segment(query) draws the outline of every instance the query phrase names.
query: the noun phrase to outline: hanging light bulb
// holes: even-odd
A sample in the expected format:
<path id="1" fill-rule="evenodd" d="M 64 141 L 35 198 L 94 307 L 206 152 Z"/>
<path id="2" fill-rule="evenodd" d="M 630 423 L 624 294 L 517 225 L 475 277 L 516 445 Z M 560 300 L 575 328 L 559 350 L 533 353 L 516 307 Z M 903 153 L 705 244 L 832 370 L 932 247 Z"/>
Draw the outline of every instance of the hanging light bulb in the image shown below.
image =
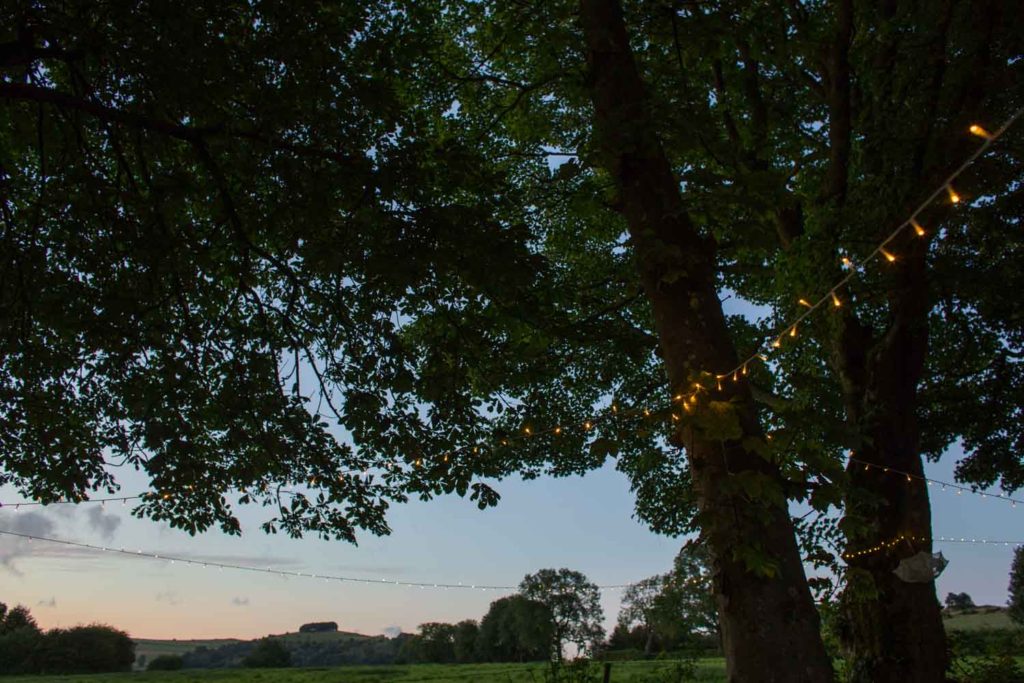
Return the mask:
<path id="1" fill-rule="evenodd" d="M 805 299 L 801 297 L 798 301 L 799 304 L 808 308 L 813 308 L 812 304 Z"/>
<path id="2" fill-rule="evenodd" d="M 896 256 L 880 246 L 879 250 L 882 255 L 891 263 L 896 261 Z"/>
<path id="3" fill-rule="evenodd" d="M 959 194 L 953 189 L 951 185 L 947 185 L 946 189 L 951 203 L 956 204 L 961 203 L 961 198 Z"/>
<path id="4" fill-rule="evenodd" d="M 844 256 L 841 260 L 843 265 L 847 268 L 850 269 L 854 268 L 854 264 L 851 259 L 847 258 L 849 257 Z"/>
<path id="5" fill-rule="evenodd" d="M 917 236 L 923 237 L 927 234 L 926 231 L 916 219 L 913 216 L 910 220 L 910 223 L 914 230 Z"/>
<path id="6" fill-rule="evenodd" d="M 970 133 L 976 136 L 981 137 L 988 140 L 992 139 L 992 135 L 983 127 L 977 124 L 972 124 L 968 129 Z"/>
<path id="7" fill-rule="evenodd" d="M 796 337 L 797 335 L 797 327 L 795 323 L 791 328 L 788 334 L 792 337 Z"/>
<path id="8" fill-rule="evenodd" d="M 837 295 L 834 290 L 830 292 L 833 304 L 835 308 L 841 307 L 842 303 L 840 299 Z"/>

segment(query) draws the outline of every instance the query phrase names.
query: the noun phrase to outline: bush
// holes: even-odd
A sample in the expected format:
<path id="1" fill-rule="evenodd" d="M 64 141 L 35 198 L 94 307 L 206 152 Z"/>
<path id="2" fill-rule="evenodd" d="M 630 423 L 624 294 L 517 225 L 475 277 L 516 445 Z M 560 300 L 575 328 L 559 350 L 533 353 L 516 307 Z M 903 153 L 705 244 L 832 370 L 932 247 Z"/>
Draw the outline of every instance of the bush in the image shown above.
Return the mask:
<path id="1" fill-rule="evenodd" d="M 249 668 L 283 668 L 291 665 L 291 655 L 288 649 L 279 639 L 265 638 L 258 642 L 254 650 L 243 660 L 242 665 Z"/>
<path id="2" fill-rule="evenodd" d="M 103 625 L 96 624 L 65 629 L 52 629 L 42 637 L 40 645 L 31 658 L 31 670 L 35 673 L 62 674 L 81 673 L 98 673 L 130 671 L 135 659 L 135 645 L 125 632 Z"/>
<path id="3" fill-rule="evenodd" d="M 163 671 L 180 670 L 183 666 L 183 661 L 182 657 L 175 655 L 160 655 L 151 660 L 146 668 L 147 671 Z"/>

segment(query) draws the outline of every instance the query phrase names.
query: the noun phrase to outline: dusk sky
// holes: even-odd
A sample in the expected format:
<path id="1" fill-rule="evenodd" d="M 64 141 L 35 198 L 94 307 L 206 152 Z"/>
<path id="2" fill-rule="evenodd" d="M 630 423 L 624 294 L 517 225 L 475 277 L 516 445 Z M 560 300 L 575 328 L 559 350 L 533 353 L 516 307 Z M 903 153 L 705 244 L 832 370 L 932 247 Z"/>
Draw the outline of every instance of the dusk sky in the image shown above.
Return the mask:
<path id="1" fill-rule="evenodd" d="M 499 507 L 481 512 L 471 502 L 454 496 L 395 507 L 390 514 L 393 535 L 383 538 L 363 537 L 360 545 L 263 535 L 256 527 L 263 510 L 256 508 L 243 512 L 244 534 L 240 539 L 213 532 L 195 538 L 157 523 L 132 518 L 121 505 L 56 506 L 16 512 L 5 504 L 20 499 L 9 490 L 1 490 L 0 528 L 118 547 L 257 566 L 392 580 L 517 584 L 524 574 L 546 566 L 576 568 L 601 585 L 629 582 L 666 570 L 682 540 L 656 536 L 631 517 L 633 502 L 626 478 L 610 466 L 584 477 L 503 482 Z M 137 637 L 166 638 L 252 637 L 295 630 L 304 621 L 337 620 L 341 629 L 377 635 L 395 627 L 411 632 L 421 622 L 480 618 L 499 591 L 414 589 L 391 586 L 365 586 L 210 569 L 151 560 L 118 557 L 5 538 L 0 539 L 0 601 L 27 604 L 45 628 L 95 621 L 110 623 Z M 932 487 L 935 535 L 1024 541 L 1024 506 Z M 965 544 L 938 544 L 950 563 L 938 582 L 940 598 L 950 591 L 967 591 L 977 603 L 1005 604 L 1011 547 Z M 957 453 L 951 453 L 942 463 L 928 466 L 929 477 L 950 480 Z M 606 626 L 612 626 L 618 610 L 619 591 L 603 592 Z M 144 489 L 141 482 L 125 485 L 125 493 Z"/>

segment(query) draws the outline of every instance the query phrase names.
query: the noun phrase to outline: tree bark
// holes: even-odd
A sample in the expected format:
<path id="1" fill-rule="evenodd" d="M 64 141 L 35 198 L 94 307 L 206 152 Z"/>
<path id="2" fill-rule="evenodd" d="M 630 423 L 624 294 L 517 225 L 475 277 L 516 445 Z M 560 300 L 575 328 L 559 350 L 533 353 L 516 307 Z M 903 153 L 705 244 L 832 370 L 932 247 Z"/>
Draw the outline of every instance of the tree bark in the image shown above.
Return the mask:
<path id="1" fill-rule="evenodd" d="M 925 279 L 924 243 L 916 243 L 898 272 L 888 298 L 893 321 L 882 338 L 872 342 L 866 329 L 848 317 L 836 342 L 839 367 L 843 383 L 848 421 L 855 426 L 863 441 L 848 469 L 853 489 L 845 504 L 848 518 L 868 524 L 865 532 L 848 536 L 848 554 L 875 547 L 902 536 L 913 537 L 892 548 L 849 558 L 848 586 L 841 601 L 841 638 L 848 660 L 847 679 L 859 683 L 932 683 L 944 681 L 948 661 L 945 634 L 934 582 L 906 583 L 893 573 L 900 561 L 922 551 L 931 552 L 931 516 L 927 485 L 922 479 L 923 466 L 919 451 L 919 427 L 916 415 L 917 387 L 923 371 L 928 342 L 927 315 L 929 309 Z"/>
<path id="2" fill-rule="evenodd" d="M 831 682 L 834 672 L 821 640 L 819 621 L 806 580 L 787 505 L 741 494 L 736 481 L 753 477 L 781 491 L 785 485 L 776 467 L 751 445 L 764 440 L 750 392 L 743 382 L 728 382 L 718 391 L 712 378 L 698 410 L 708 410 L 709 399 L 736 418 L 739 434 L 717 439 L 695 422 L 685 421 L 677 437 L 686 450 L 699 506 L 703 534 L 710 546 L 728 681 Z M 594 105 L 594 129 L 603 164 L 615 181 L 645 293 L 650 301 L 673 395 L 691 393 L 699 372 L 723 373 L 735 365 L 736 356 L 715 286 L 713 244 L 698 233 L 684 210 L 679 186 L 656 133 L 645 101 L 644 88 L 628 43 L 623 16 L 617 0 L 581 0 L 581 13 L 590 70 L 588 85 Z M 744 560 L 745 550 L 756 550 L 770 557 L 772 571 L 755 573 Z"/>

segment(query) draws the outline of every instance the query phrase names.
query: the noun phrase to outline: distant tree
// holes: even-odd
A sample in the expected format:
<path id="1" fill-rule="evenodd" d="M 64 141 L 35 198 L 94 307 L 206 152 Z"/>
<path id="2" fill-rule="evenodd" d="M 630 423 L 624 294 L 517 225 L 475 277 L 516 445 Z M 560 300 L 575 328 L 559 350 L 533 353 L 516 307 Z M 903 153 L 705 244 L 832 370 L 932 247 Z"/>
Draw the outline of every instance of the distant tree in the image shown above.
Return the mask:
<path id="1" fill-rule="evenodd" d="M 591 652 L 603 638 L 603 611 L 600 605 L 600 592 L 597 586 L 589 581 L 582 573 L 564 568 L 560 569 L 543 569 L 524 578 L 520 585 L 521 595 L 546 605 L 551 610 L 553 631 L 552 638 L 552 651 L 554 658 L 560 661 L 563 655 L 563 648 L 570 643 L 576 645 L 582 653 Z"/>
<path id="2" fill-rule="evenodd" d="M 641 580 L 628 586 L 623 594 L 622 603 L 617 625 L 626 628 L 626 633 L 632 636 L 631 628 L 635 625 L 641 627 L 645 637 L 642 647 L 645 654 L 650 654 L 654 643 L 655 631 L 653 627 L 657 612 L 657 599 L 661 594 L 667 578 L 662 575 L 658 575 Z"/>
<path id="3" fill-rule="evenodd" d="M 694 635 L 706 636 L 719 634 L 717 607 L 711 585 L 711 575 L 708 552 L 704 546 L 693 543 L 683 547 L 674 559 L 672 570 L 666 575 L 662 591 L 655 601 L 653 621 L 656 629 L 663 638 L 679 642 Z"/>
<path id="4" fill-rule="evenodd" d="M 95 624 L 65 629 L 53 629 L 46 632 L 33 656 L 33 661 L 30 668 L 36 673 L 57 674 L 121 672 L 130 671 L 135 659 L 135 644 L 125 632 L 103 624 Z"/>
<path id="5" fill-rule="evenodd" d="M 1024 626 L 1024 546 L 1015 548 L 1010 573 L 1008 615 L 1016 623 Z"/>
<path id="6" fill-rule="evenodd" d="M 40 630 L 34 618 L 27 607 L 19 605 L 8 611 L 5 605 L 0 604 L 3 608 L 0 617 L 0 634 L 8 633 L 20 629 L 30 629 L 39 633 Z"/>
<path id="7" fill-rule="evenodd" d="M 248 668 L 282 668 L 291 666 L 291 653 L 281 640 L 272 638 L 263 638 L 257 644 L 254 650 L 243 660 L 242 665 Z"/>
<path id="8" fill-rule="evenodd" d="M 666 574 L 653 576 L 631 585 L 625 590 L 620 611 L 615 643 L 628 643 L 649 655 L 656 643 L 666 649 L 676 648 L 695 635 L 705 642 L 706 637 L 717 634 L 717 612 L 710 584 L 710 573 L 706 551 L 699 544 L 687 544 L 675 557 L 672 570 Z M 643 638 L 642 642 L 637 641 L 638 635 Z"/>
<path id="9" fill-rule="evenodd" d="M 467 663 L 476 661 L 477 657 L 477 641 L 479 634 L 479 626 L 475 620 L 464 620 L 455 625 L 453 640 L 454 660 L 459 663 Z"/>
<path id="10" fill-rule="evenodd" d="M 180 670 L 183 666 L 183 660 L 181 656 L 173 655 L 159 655 L 150 661 L 146 669 L 148 671 L 163 671 Z"/>
<path id="11" fill-rule="evenodd" d="M 454 645 L 456 626 L 450 623 L 434 622 L 419 624 L 420 654 L 421 661 L 429 663 L 450 663 L 455 661 Z"/>
<path id="12" fill-rule="evenodd" d="M 530 599 L 522 595 L 514 595 L 494 601 L 480 623 L 476 644 L 477 656 L 481 661 L 501 662 L 514 661 L 536 661 L 549 659 L 551 655 L 551 645 L 554 631 L 551 611 L 544 603 Z"/>
<path id="13" fill-rule="evenodd" d="M 640 625 L 637 625 L 631 628 L 620 620 L 614 628 L 606 644 L 606 648 L 610 650 L 635 650 L 642 651 L 647 643 L 648 635 L 646 628 Z"/>
<path id="14" fill-rule="evenodd" d="M 950 592 L 945 599 L 946 607 L 950 609 L 967 609 L 975 607 L 973 600 L 967 593 L 956 593 Z"/>

